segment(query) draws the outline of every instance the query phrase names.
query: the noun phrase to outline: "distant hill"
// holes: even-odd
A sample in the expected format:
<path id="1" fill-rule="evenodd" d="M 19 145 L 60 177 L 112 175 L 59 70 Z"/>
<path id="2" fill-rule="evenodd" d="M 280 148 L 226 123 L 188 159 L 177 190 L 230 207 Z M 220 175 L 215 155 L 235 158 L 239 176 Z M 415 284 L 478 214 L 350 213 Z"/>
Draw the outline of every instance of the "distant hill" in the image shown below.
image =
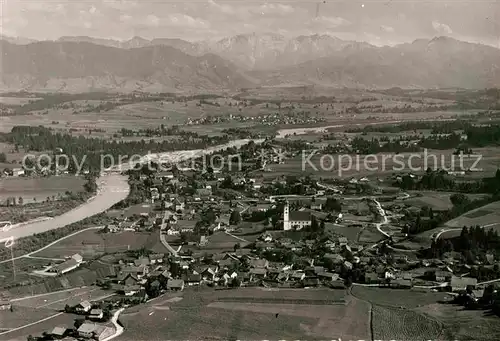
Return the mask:
<path id="1" fill-rule="evenodd" d="M 4 90 L 45 90 L 78 92 L 104 90 L 129 91 L 161 91 L 235 89 L 253 86 L 256 82 L 241 72 L 231 63 L 211 53 L 201 56 L 192 56 L 172 47 L 161 45 L 129 49 L 125 49 L 93 44 L 86 42 L 38 42 L 25 45 L 17 45 L 1 40 L 0 45 L 2 53 L 1 60 L 2 66 L 0 88 Z"/>
<path id="2" fill-rule="evenodd" d="M 0 40 L 4 40 L 13 44 L 22 45 L 30 44 L 31 43 L 35 42 L 37 41 L 32 39 L 20 37 L 14 37 L 3 35 L 0 34 Z"/>
<path id="3" fill-rule="evenodd" d="M 139 37 L 135 37 L 126 41 L 94 38 L 82 36 L 76 37 L 62 37 L 57 41 L 66 42 L 85 42 L 124 49 L 161 45 L 171 46 L 191 55 L 199 56 L 208 53 L 213 53 L 233 62 L 241 68 L 248 70 L 257 69 L 269 69 L 297 64 L 303 62 L 331 55 L 348 46 L 355 45 L 367 47 L 371 46 L 370 44 L 351 41 L 345 41 L 335 37 L 324 35 L 301 36 L 294 38 L 286 38 L 281 35 L 268 33 L 266 34 L 243 34 L 232 36 L 213 42 L 190 42 L 180 39 L 174 39 L 162 38 L 150 40 Z"/>
<path id="4" fill-rule="evenodd" d="M 269 85 L 292 84 L 319 84 L 343 87 L 384 88 L 398 87 L 407 88 L 483 88 L 500 86 L 500 50 L 489 46 L 464 42 L 445 37 L 439 37 L 429 40 L 417 40 L 412 43 L 398 45 L 393 47 L 384 47 L 349 45 L 332 55 L 276 70 L 272 72 L 257 71 L 250 73 L 255 77 L 262 79 L 264 84 Z"/>
<path id="5" fill-rule="evenodd" d="M 0 90 L 38 90 L 79 92 L 99 90 L 169 92 L 250 88 L 259 85 L 275 86 L 288 85 L 320 85 L 330 87 L 369 88 L 473 88 L 480 89 L 500 86 L 500 49 L 484 45 L 465 42 L 446 37 L 438 37 L 429 40 L 421 39 L 391 47 L 379 47 L 361 42 L 351 42 L 324 35 L 302 36 L 288 40 L 277 34 L 262 35 L 240 35 L 209 43 L 193 43 L 178 39 L 156 39 L 151 41 L 138 37 L 123 42 L 85 37 L 63 37 L 58 41 L 47 41 L 24 44 L 13 44 L 5 40 L 1 41 L 2 61 Z"/>

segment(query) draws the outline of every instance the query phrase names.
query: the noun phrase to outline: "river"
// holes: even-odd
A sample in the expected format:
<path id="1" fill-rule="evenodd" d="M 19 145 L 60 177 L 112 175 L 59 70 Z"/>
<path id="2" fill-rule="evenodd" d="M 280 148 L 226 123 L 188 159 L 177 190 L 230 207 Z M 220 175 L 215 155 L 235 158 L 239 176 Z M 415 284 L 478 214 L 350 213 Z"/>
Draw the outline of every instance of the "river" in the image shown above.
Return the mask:
<path id="1" fill-rule="evenodd" d="M 24 223 L 13 225 L 8 229 L 0 227 L 0 241 L 5 241 L 11 239 L 17 239 L 39 233 L 63 227 L 103 212 L 107 210 L 117 203 L 126 198 L 129 192 L 129 186 L 127 181 L 127 177 L 116 172 L 118 170 L 123 171 L 129 169 L 130 165 L 125 163 L 103 173 L 98 180 L 99 189 L 96 196 L 76 208 L 56 217 L 47 220 Z M 149 154 L 143 157 L 141 161 L 154 160 L 159 160 L 162 162 L 178 162 L 232 147 L 238 148 L 246 144 L 251 141 L 250 139 L 233 140 L 227 144 L 211 147 L 205 149 L 176 151 L 157 154 Z M 256 143 L 260 143 L 264 140 L 253 140 Z"/>

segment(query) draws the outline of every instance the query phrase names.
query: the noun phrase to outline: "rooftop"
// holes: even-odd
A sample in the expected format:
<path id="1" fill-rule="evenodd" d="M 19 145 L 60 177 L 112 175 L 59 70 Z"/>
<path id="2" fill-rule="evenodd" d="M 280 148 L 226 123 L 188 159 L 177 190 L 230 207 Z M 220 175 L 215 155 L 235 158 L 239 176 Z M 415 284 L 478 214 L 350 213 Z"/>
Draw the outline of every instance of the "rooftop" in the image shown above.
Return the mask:
<path id="1" fill-rule="evenodd" d="M 311 214 L 310 212 L 296 211 L 291 211 L 289 214 L 289 220 L 292 221 L 307 221 L 311 220 Z"/>

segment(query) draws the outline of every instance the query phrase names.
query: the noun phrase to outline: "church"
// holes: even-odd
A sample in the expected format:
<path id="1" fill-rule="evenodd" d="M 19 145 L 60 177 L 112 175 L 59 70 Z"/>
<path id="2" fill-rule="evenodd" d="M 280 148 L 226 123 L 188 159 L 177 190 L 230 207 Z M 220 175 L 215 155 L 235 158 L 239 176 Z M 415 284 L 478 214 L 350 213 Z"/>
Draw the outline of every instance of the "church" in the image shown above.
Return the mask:
<path id="1" fill-rule="evenodd" d="M 284 230 L 290 230 L 294 229 L 299 230 L 305 227 L 310 227 L 312 222 L 311 216 L 311 212 L 297 211 L 290 211 L 288 202 L 287 201 L 284 207 L 283 218 L 283 226 Z"/>

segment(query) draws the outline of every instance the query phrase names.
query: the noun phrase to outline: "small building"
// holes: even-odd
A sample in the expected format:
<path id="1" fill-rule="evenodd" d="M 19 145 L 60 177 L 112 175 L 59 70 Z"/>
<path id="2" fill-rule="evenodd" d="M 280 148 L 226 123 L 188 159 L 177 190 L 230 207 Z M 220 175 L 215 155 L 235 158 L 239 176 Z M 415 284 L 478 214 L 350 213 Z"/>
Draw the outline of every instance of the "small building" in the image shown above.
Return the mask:
<path id="1" fill-rule="evenodd" d="M 62 263 L 55 266 L 48 270 L 50 272 L 55 272 L 59 275 L 61 275 L 69 272 L 77 268 L 81 265 L 83 261 L 83 257 L 79 254 L 75 254 L 68 260 Z"/>
<path id="2" fill-rule="evenodd" d="M 315 277 L 310 277 L 312 278 L 305 278 L 303 281 L 303 286 L 306 287 L 316 287 L 320 285 L 320 281 L 319 279 Z"/>
<path id="3" fill-rule="evenodd" d="M 121 290 L 125 296 L 132 296 L 138 294 L 142 289 L 143 288 L 139 285 L 127 285 L 123 286 L 122 290 Z"/>
<path id="4" fill-rule="evenodd" d="M 216 269 L 215 269 L 211 267 L 207 267 L 206 269 L 201 272 L 202 279 L 208 281 L 214 281 L 217 272 Z"/>
<path id="5" fill-rule="evenodd" d="M 172 279 L 167 281 L 167 288 L 168 290 L 177 291 L 182 291 L 184 288 L 184 284 L 185 286 L 184 280 L 176 279 Z"/>
<path id="6" fill-rule="evenodd" d="M 401 279 L 395 279 L 390 281 L 390 287 L 394 288 L 405 289 L 410 289 L 412 286 L 412 282 L 411 280 Z"/>
<path id="7" fill-rule="evenodd" d="M 345 289 L 345 284 L 343 279 L 339 278 L 336 278 L 338 279 L 332 281 L 331 284 L 331 288 L 338 289 Z"/>
<path id="8" fill-rule="evenodd" d="M 250 273 L 251 281 L 262 279 L 264 279 L 267 275 L 267 269 L 263 268 L 254 268 L 250 270 Z"/>
<path id="9" fill-rule="evenodd" d="M 301 271 L 294 271 L 290 274 L 289 278 L 292 280 L 298 281 L 302 281 L 305 277 L 305 273 Z"/>
<path id="10" fill-rule="evenodd" d="M 150 264 L 152 264 L 163 263 L 164 257 L 165 255 L 162 253 L 157 253 L 155 254 L 151 254 L 149 257 Z"/>
<path id="11" fill-rule="evenodd" d="M 118 276 L 118 281 L 126 286 L 138 285 L 139 280 L 135 274 L 130 273 L 126 273 L 124 274 L 120 274 L 119 278 Z"/>
<path id="12" fill-rule="evenodd" d="M 59 327 L 55 327 L 50 333 L 50 336 L 54 339 L 62 339 L 66 336 L 67 330 L 67 328 L 57 326 Z"/>
<path id="13" fill-rule="evenodd" d="M 140 279 L 143 278 L 147 274 L 149 270 L 148 266 L 144 265 L 140 265 L 138 266 L 126 266 L 122 268 L 121 272 L 121 276 L 126 276 L 126 274 L 132 274 L 137 277 L 136 278 Z"/>
<path id="14" fill-rule="evenodd" d="M 91 310 L 92 306 L 90 302 L 85 300 L 85 301 L 80 302 L 75 308 L 75 311 L 78 313 L 82 314 L 87 313 Z"/>
<path id="15" fill-rule="evenodd" d="M 453 292 L 461 291 L 465 290 L 469 288 L 475 289 L 478 283 L 476 278 L 452 276 L 450 283 L 450 287 Z"/>
<path id="16" fill-rule="evenodd" d="M 380 280 L 377 273 L 373 272 L 368 272 L 366 273 L 365 274 L 365 283 L 370 284 L 377 284 L 381 281 Z"/>
<path id="17" fill-rule="evenodd" d="M 105 339 L 111 336 L 114 332 L 112 328 L 102 325 L 94 323 L 83 323 L 77 330 L 79 336 L 85 338 L 91 338 L 100 341 Z"/>
<path id="18" fill-rule="evenodd" d="M 0 311 L 5 310 L 10 310 L 12 306 L 7 294 L 1 293 L 0 294 Z"/>
<path id="19" fill-rule="evenodd" d="M 150 261 L 149 258 L 145 257 L 141 257 L 141 258 L 134 260 L 134 265 L 138 267 L 142 266 L 146 266 L 150 265 Z"/>
<path id="20" fill-rule="evenodd" d="M 89 317 L 90 319 L 101 320 L 104 316 L 102 309 L 92 309 L 90 312 Z"/>
<path id="21" fill-rule="evenodd" d="M 206 246 L 208 243 L 208 238 L 205 236 L 200 236 L 199 246 Z"/>
<path id="22" fill-rule="evenodd" d="M 265 259 L 254 259 L 250 261 L 250 267 L 255 268 L 267 268 L 269 265 L 269 261 Z"/>
<path id="23" fill-rule="evenodd" d="M 201 283 L 202 278 L 200 274 L 188 274 L 183 276 L 184 283 L 189 286 L 198 285 Z"/>

